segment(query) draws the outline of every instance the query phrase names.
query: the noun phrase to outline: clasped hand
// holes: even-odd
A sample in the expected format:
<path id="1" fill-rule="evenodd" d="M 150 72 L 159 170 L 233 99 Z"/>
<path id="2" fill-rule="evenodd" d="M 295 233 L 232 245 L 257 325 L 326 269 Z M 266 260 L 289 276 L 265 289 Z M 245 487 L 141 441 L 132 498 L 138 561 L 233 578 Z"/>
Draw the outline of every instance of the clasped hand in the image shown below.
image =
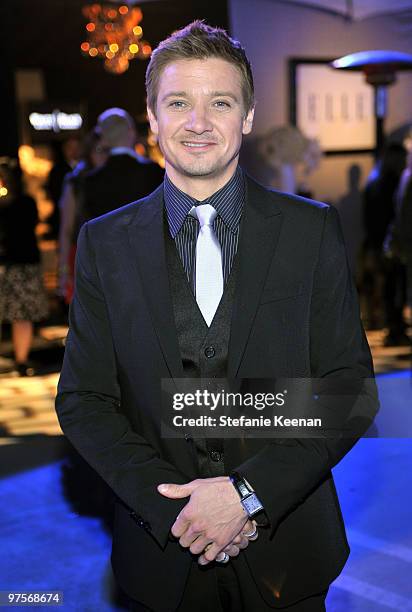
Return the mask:
<path id="1" fill-rule="evenodd" d="M 248 546 L 249 540 L 244 534 L 252 533 L 255 528 L 255 521 L 250 521 L 241 503 L 238 495 L 229 478 L 224 476 L 214 478 L 196 479 L 183 485 L 170 483 L 157 486 L 159 493 L 169 498 L 176 499 L 190 496 L 190 499 L 177 517 L 171 529 L 172 534 L 177 538 L 182 546 L 188 548 L 192 553 L 200 555 L 198 559 L 199 564 L 204 565 L 214 560 L 220 560 L 221 554 L 226 552 L 231 557 L 237 556 L 241 550 Z"/>

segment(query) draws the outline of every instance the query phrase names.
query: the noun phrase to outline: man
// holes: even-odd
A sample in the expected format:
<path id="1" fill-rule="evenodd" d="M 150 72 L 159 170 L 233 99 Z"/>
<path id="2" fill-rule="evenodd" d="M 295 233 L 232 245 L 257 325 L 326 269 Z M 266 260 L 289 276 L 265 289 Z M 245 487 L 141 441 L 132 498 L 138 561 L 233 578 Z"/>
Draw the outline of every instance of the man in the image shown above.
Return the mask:
<path id="1" fill-rule="evenodd" d="M 109 108 L 98 117 L 97 128 L 101 138 L 100 146 L 110 154 L 104 165 L 90 172 L 84 182 L 84 191 L 82 216 L 86 221 L 104 214 L 132 201 L 142 198 L 153 191 L 163 181 L 163 172 L 158 165 L 136 153 L 134 147 L 136 140 L 136 134 L 133 119 L 125 110 L 118 108 Z"/>
<path id="2" fill-rule="evenodd" d="M 392 313 L 396 316 L 391 319 L 403 323 L 403 308 L 405 303 L 410 310 L 412 306 L 412 149 L 408 153 L 407 164 L 401 176 L 395 199 L 395 216 L 384 242 L 384 253 L 386 257 L 387 267 L 398 274 L 392 274 L 392 284 L 388 278 L 387 288 L 392 290 Z M 405 325 L 398 325 L 398 333 L 396 338 L 389 328 L 389 341 L 395 344 L 399 343 L 410 344 L 410 340 L 405 332 Z"/>
<path id="3" fill-rule="evenodd" d="M 408 158 L 408 164 L 407 168 L 404 172 L 398 194 L 399 204 L 399 220 L 398 224 L 400 245 L 403 250 L 403 257 L 406 269 L 406 302 L 412 315 L 412 151 L 409 151 Z"/>
<path id="4" fill-rule="evenodd" d="M 80 140 L 76 137 L 70 137 L 59 146 L 56 142 L 55 157 L 55 162 L 50 171 L 45 185 L 45 189 L 47 196 L 51 201 L 53 205 L 52 211 L 45 221 L 50 228 L 46 236 L 50 239 L 57 240 L 59 236 L 60 226 L 60 214 L 59 201 L 62 194 L 65 176 L 75 168 L 80 158 Z"/>
<path id="5" fill-rule="evenodd" d="M 379 161 L 369 176 L 363 194 L 363 222 L 365 236 L 363 253 L 364 269 L 362 284 L 362 289 L 365 299 L 365 309 L 368 328 L 387 327 L 389 331 L 383 341 L 385 346 L 402 345 L 409 345 L 409 340 L 405 332 L 406 326 L 403 315 L 403 309 L 405 301 L 404 288 L 404 267 L 397 257 L 383 258 L 385 238 L 395 218 L 395 203 L 398 186 L 406 163 L 407 151 L 401 144 L 392 142 L 385 146 Z M 382 317 L 382 321 L 377 320 L 379 313 Z"/>
<path id="6" fill-rule="evenodd" d="M 198 612 L 284 609 L 293 612 L 322 611 L 328 586 L 339 574 L 348 555 L 348 545 L 330 470 L 352 446 L 355 440 L 293 439 L 203 439 L 188 435 L 185 440 L 162 437 L 160 429 L 161 379 L 203 378 L 350 377 L 361 379 L 372 376 L 370 353 L 362 329 L 336 212 L 328 206 L 267 190 L 244 175 L 237 162 L 243 134 L 251 132 L 254 110 L 252 71 L 243 48 L 223 31 L 196 21 L 161 43 L 153 54 L 146 75 L 149 120 L 166 160 L 165 184 L 148 197 L 85 225 L 79 238 L 76 289 L 56 405 L 62 429 L 79 451 L 111 486 L 117 497 L 113 540 L 112 563 L 117 580 L 133 601 L 132 610 Z"/>

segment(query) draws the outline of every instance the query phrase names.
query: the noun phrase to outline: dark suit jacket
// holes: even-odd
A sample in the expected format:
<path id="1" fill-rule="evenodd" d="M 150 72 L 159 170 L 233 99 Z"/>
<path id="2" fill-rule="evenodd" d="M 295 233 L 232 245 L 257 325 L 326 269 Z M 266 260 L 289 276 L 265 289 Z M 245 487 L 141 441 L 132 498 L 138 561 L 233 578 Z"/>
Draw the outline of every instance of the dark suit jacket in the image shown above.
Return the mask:
<path id="1" fill-rule="evenodd" d="M 112 562 L 118 580 L 128 594 L 156 610 L 174 611 L 182 594 L 191 561 L 190 554 L 168 538 L 170 527 L 187 500 L 170 500 L 157 493 L 156 485 L 163 482 L 184 483 L 199 476 L 187 441 L 163 438 L 159 430 L 161 377 L 183 377 L 168 282 L 162 224 L 163 192 L 161 187 L 148 197 L 84 225 L 78 242 L 76 292 L 70 314 L 70 328 L 56 402 L 57 413 L 64 433 L 118 495 L 114 528 Z M 228 377 L 249 378 L 351 376 L 360 379 L 373 376 L 369 349 L 360 322 L 356 294 L 349 270 L 337 214 L 330 206 L 267 190 L 248 178 L 247 197 L 240 233 L 237 285 L 229 347 Z M 330 470 L 356 442 L 350 439 L 235 440 L 225 440 L 225 466 L 227 473 L 236 468 L 253 484 L 269 516 L 271 529 L 260 529 L 259 538 L 243 552 L 263 598 L 275 609 L 325 589 L 340 572 L 349 553 L 344 527 Z M 370 398 L 372 414 L 376 411 L 376 398 L 373 391 Z"/>
<path id="2" fill-rule="evenodd" d="M 163 180 L 163 170 L 156 164 L 143 158 L 141 162 L 127 153 L 111 155 L 103 166 L 88 173 L 84 179 L 83 184 L 84 195 L 82 216 L 84 220 L 95 218 L 126 204 L 144 197 L 156 189 Z"/>
<path id="3" fill-rule="evenodd" d="M 407 301 L 408 305 L 412 306 L 412 176 L 410 175 L 401 198 L 400 207 L 397 224 L 397 231 L 400 239 L 403 259 L 406 264 L 407 282 Z"/>

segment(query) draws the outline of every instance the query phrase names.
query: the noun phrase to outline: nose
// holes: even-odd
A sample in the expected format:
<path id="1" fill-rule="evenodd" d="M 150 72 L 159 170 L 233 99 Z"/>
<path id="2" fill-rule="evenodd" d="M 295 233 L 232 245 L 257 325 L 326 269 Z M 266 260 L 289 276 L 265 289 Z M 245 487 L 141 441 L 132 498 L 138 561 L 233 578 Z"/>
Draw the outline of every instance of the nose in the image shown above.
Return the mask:
<path id="1" fill-rule="evenodd" d="M 186 130 L 193 132 L 197 134 L 201 134 L 205 132 L 212 131 L 213 127 L 209 117 L 207 109 L 203 107 L 197 106 L 192 109 L 192 110 L 187 116 L 187 121 L 185 127 Z"/>

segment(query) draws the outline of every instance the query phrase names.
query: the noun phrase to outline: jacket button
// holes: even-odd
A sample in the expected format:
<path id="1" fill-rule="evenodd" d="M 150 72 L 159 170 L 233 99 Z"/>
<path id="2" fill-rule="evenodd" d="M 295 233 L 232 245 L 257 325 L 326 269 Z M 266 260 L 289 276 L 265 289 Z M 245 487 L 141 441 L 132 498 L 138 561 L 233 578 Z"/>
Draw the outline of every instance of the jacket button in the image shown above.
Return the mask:
<path id="1" fill-rule="evenodd" d="M 210 457 L 214 462 L 218 462 L 222 460 L 222 453 L 221 453 L 218 451 L 214 450 L 210 452 Z"/>
<path id="2" fill-rule="evenodd" d="M 207 358 L 212 358 L 214 357 L 216 352 L 214 347 L 212 346 L 210 346 L 205 349 L 204 353 Z"/>

